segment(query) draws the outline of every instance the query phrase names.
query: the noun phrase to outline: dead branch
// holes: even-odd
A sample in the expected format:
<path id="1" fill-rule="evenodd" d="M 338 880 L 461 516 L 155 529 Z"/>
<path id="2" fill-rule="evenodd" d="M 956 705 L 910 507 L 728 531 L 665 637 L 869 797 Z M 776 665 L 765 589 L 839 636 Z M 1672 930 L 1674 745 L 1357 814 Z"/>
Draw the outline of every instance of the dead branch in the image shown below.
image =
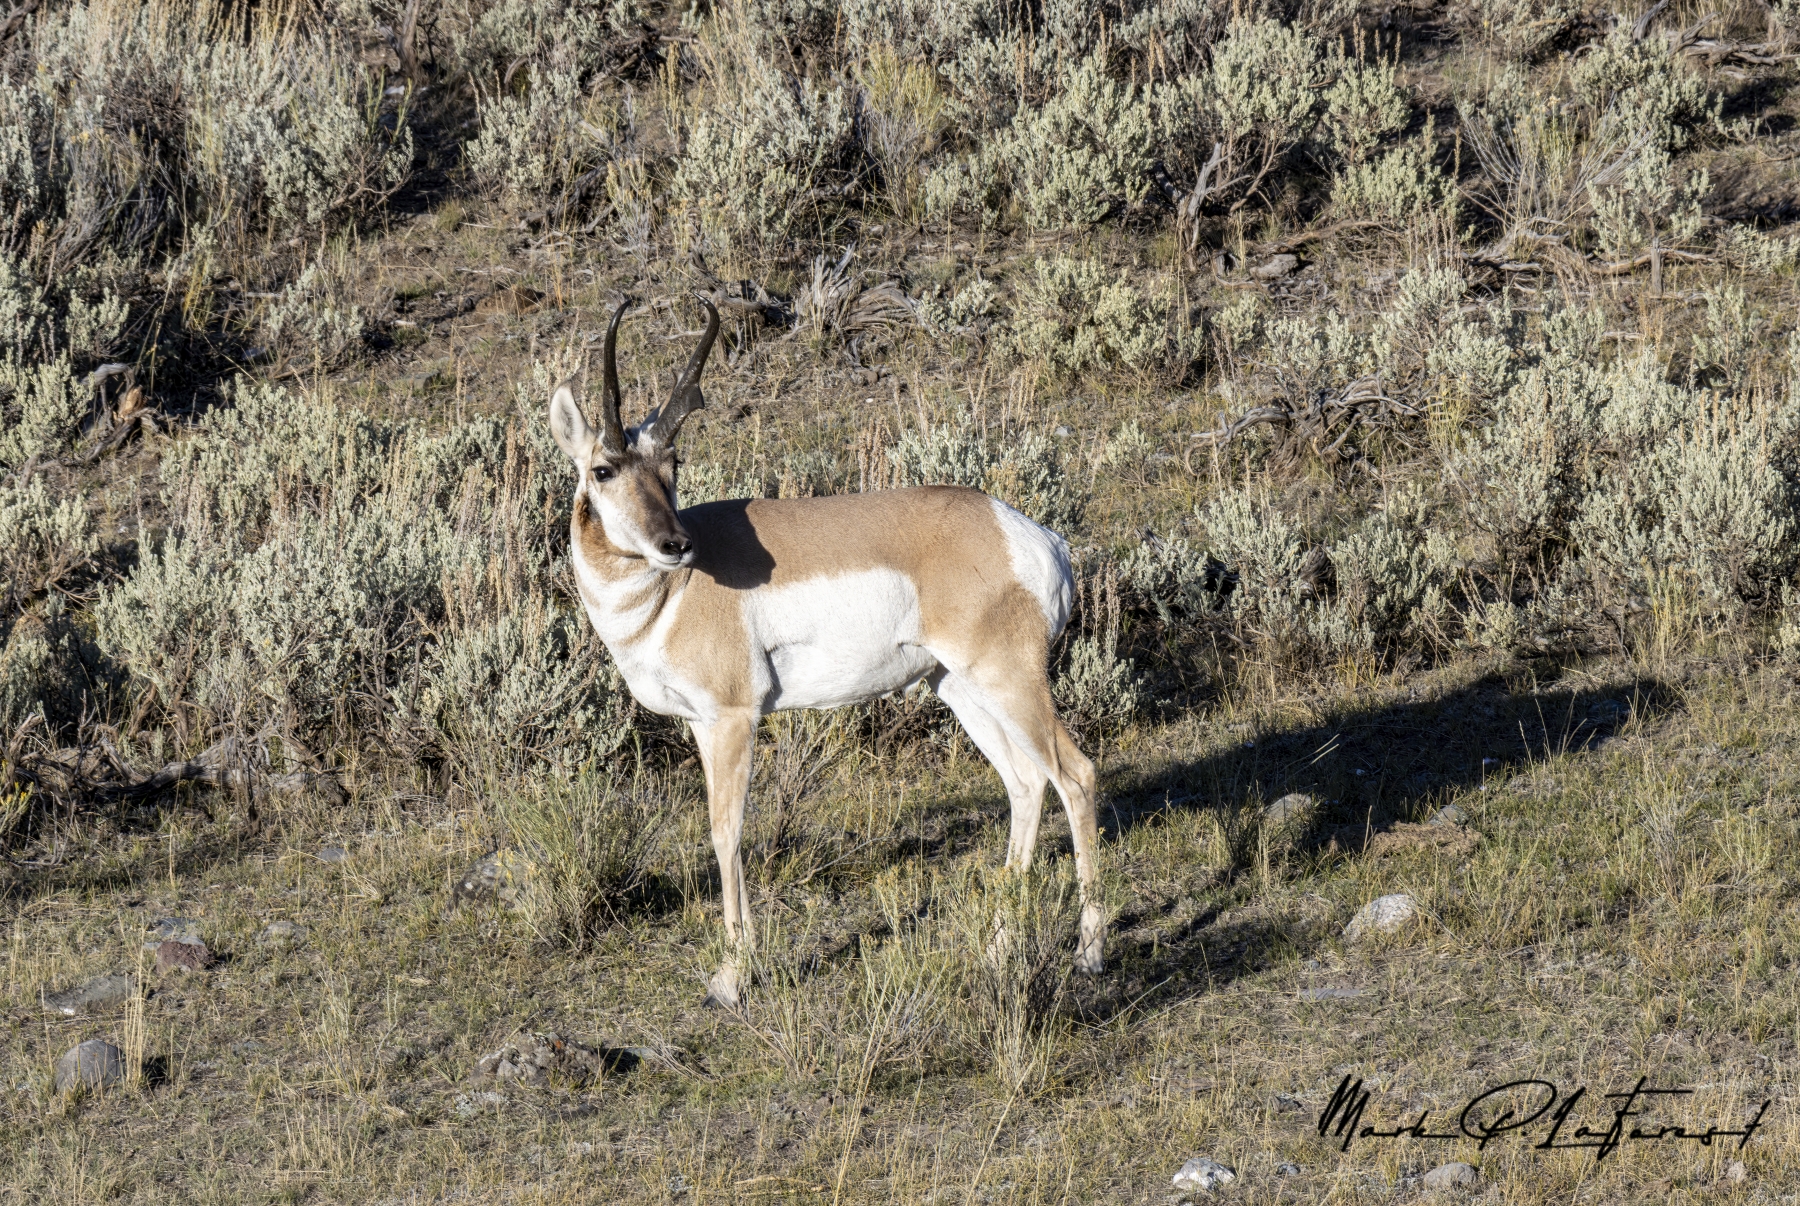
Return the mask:
<path id="1" fill-rule="evenodd" d="M 1634 24 L 1631 35 L 1631 40 L 1634 44 L 1641 43 L 1648 33 L 1652 23 L 1670 4 L 1673 0 L 1659 0 L 1643 13 Z"/>
<path id="2" fill-rule="evenodd" d="M 1252 426 L 1273 425 L 1287 429 L 1289 445 L 1299 442 L 1311 447 L 1322 459 L 1356 459 L 1356 450 L 1346 444 L 1353 431 L 1395 426 L 1399 420 L 1420 416 L 1424 409 L 1416 403 L 1389 393 L 1377 375 L 1354 380 L 1338 391 L 1320 390 L 1304 403 L 1286 399 L 1254 407 L 1234 419 L 1223 420 L 1217 430 L 1196 436 L 1197 442 L 1220 448 Z"/>
<path id="3" fill-rule="evenodd" d="M 1372 219 L 1342 221 L 1302 232 L 1296 235 L 1258 245 L 1254 251 L 1258 256 L 1291 252 L 1306 244 L 1350 231 L 1383 225 L 1381 221 Z"/>
<path id="4" fill-rule="evenodd" d="M 1647 252 L 1632 259 L 1614 262 L 1594 261 L 1589 264 L 1589 269 L 1595 276 L 1614 277 L 1629 275 L 1640 269 L 1653 266 L 1659 258 L 1665 261 L 1673 259 L 1684 262 L 1712 263 L 1716 261 L 1712 256 L 1669 249 L 1662 249 L 1656 253 Z"/>
<path id="5" fill-rule="evenodd" d="M 115 790 L 120 799 L 146 800 L 186 782 L 207 784 L 224 790 L 272 793 L 286 793 L 309 788 L 320 788 L 341 804 L 347 798 L 334 773 L 301 770 L 277 776 L 266 774 L 267 751 L 261 742 L 240 743 L 237 739 L 227 738 L 215 744 L 191 760 L 172 762 L 138 782 Z"/>
<path id="6" fill-rule="evenodd" d="M 24 24 L 28 17 L 40 7 L 41 0 L 16 0 L 6 18 L 4 24 L 0 26 L 0 43 L 10 40 Z"/>

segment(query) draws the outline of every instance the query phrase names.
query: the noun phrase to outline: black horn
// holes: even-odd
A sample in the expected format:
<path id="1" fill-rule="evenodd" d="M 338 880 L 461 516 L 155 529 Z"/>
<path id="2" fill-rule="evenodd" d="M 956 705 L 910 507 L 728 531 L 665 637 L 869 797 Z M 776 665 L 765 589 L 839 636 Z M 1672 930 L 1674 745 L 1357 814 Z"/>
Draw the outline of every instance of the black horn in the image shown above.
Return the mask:
<path id="1" fill-rule="evenodd" d="M 603 384 L 601 445 L 604 451 L 614 456 L 623 456 L 626 450 L 626 441 L 621 415 L 621 399 L 616 362 L 616 337 L 621 320 L 630 303 L 629 297 L 622 299 L 612 318 L 606 333 L 603 348 Z"/>
<path id="2" fill-rule="evenodd" d="M 666 446 L 672 443 L 686 419 L 693 411 L 704 407 L 704 399 L 699 387 L 700 376 L 719 330 L 719 315 L 713 303 L 704 296 L 696 294 L 707 313 L 706 328 L 686 367 L 676 381 L 670 400 L 657 417 L 650 433 L 656 445 Z"/>

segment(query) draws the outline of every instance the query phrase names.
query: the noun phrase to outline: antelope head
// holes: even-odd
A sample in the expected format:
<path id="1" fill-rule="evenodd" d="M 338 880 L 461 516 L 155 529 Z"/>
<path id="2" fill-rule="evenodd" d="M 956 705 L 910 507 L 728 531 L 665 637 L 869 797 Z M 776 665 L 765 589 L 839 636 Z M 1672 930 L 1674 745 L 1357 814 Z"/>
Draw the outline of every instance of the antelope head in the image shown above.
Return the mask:
<path id="1" fill-rule="evenodd" d="M 615 353 L 617 331 L 630 299 L 622 301 L 611 320 L 604 339 L 601 427 L 597 432 L 588 424 L 570 380 L 555 389 L 549 409 L 552 434 L 578 470 L 576 506 L 586 505 L 601 526 L 609 543 L 623 556 L 642 559 L 658 570 L 673 571 L 693 562 L 693 543 L 676 510 L 676 437 L 689 414 L 705 405 L 698 381 L 720 325 L 715 307 L 701 296 L 708 317 L 704 334 L 675 383 L 669 402 L 632 429 L 623 427 Z"/>

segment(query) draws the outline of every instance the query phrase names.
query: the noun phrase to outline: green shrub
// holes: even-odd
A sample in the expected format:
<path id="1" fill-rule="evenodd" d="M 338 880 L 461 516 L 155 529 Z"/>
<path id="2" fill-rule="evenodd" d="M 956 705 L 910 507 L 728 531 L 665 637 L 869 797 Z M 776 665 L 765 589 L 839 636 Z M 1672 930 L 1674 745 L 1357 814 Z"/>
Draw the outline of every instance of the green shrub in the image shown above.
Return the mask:
<path id="1" fill-rule="evenodd" d="M 1600 422 L 1607 463 L 1597 467 L 1570 533 L 1587 565 L 1642 595 L 1660 574 L 1677 573 L 1700 599 L 1729 610 L 1743 604 L 1772 606 L 1800 558 L 1800 485 L 1794 477 L 1794 439 L 1800 431 L 1800 409 L 1791 404 L 1682 388 L 1663 380 L 1657 364 L 1644 357 L 1621 366 L 1610 375 Z"/>
<path id="2" fill-rule="evenodd" d="M 1397 63 L 1379 60 L 1373 63 L 1345 61 L 1339 66 L 1338 78 L 1324 94 L 1325 107 L 1322 121 L 1328 141 L 1334 151 L 1353 167 L 1363 164 L 1386 136 L 1404 128 L 1410 115 L 1410 108 L 1403 93 L 1396 83 Z"/>
<path id="3" fill-rule="evenodd" d="M 259 267 L 270 235 L 343 222 L 391 196 L 410 175 L 414 148 L 403 97 L 391 102 L 383 93 L 384 76 L 322 33 L 275 27 L 276 18 L 206 5 L 145 6 L 81 2 L 42 11 L 19 31 L 0 88 L 0 283 L 0 466 L 67 450 L 94 400 L 85 376 L 102 359 L 137 360 L 137 344 L 155 332 L 214 323 L 213 290 L 231 274 L 278 277 L 284 266 Z M 328 352 L 346 344 L 344 315 L 302 316 L 299 296 L 285 299 L 291 318 L 276 321 L 284 339 L 306 326 L 305 337 L 325 336 Z M 307 295 L 314 283 L 306 278 L 294 286 Z"/>
<path id="4" fill-rule="evenodd" d="M 1532 59 L 1541 54 L 1579 19 L 1583 8 L 1574 0 L 1470 0 L 1453 11 L 1453 15 L 1465 35 L 1489 46 L 1503 55 L 1516 60 Z"/>
<path id="5" fill-rule="evenodd" d="M 1032 274 L 1019 284 L 1013 319 L 1013 347 L 1020 358 L 1045 364 L 1056 371 L 1069 373 L 1120 366 L 1141 370 L 1163 366 L 1184 367 L 1190 359 L 1190 336 L 1176 329 L 1177 282 L 1158 276 L 1141 284 L 1123 269 L 1115 278 L 1094 260 L 1058 256 L 1034 261 Z"/>
<path id="6" fill-rule="evenodd" d="M 977 173 L 1005 172 L 1028 225 L 1042 230 L 1095 224 L 1121 206 L 1137 204 L 1150 188 L 1149 169 L 1154 158 L 1159 131 L 1151 100 L 1131 85 L 1108 78 L 1102 62 L 1089 57 L 1065 76 L 1060 91 L 1040 106 L 1020 109 L 1009 129 L 988 145 L 978 163 Z"/>
<path id="7" fill-rule="evenodd" d="M 754 58 L 720 70 L 712 105 L 699 113 L 688 128 L 674 174 L 673 194 L 693 208 L 703 230 L 726 244 L 780 244 L 800 236 L 823 237 L 835 221 L 820 191 L 853 167 L 856 98 L 844 85 L 785 76 Z"/>
<path id="8" fill-rule="evenodd" d="M 1221 179 L 1236 182 L 1230 191 L 1236 208 L 1256 196 L 1267 207 L 1288 157 L 1313 135 L 1326 105 L 1322 97 L 1328 70 L 1321 43 L 1303 29 L 1267 20 L 1234 20 L 1213 48 L 1208 72 L 1179 81 L 1159 97 L 1169 138 L 1195 161 L 1184 166 L 1196 169 L 1214 140 L 1222 147 Z"/>
<path id="9" fill-rule="evenodd" d="M 1085 503 L 1079 491 L 1071 486 L 1061 453 L 1050 437 L 1034 429 L 1020 429 L 989 435 L 966 416 L 963 420 L 904 432 L 889 453 L 897 485 L 954 484 L 982 489 L 1054 531 L 1068 533 L 1078 526 Z"/>
<path id="10" fill-rule="evenodd" d="M 0 612 L 9 613 L 39 591 L 47 590 L 73 572 L 90 562 L 100 547 L 89 510 L 89 498 L 80 492 L 54 499 L 42 476 L 34 476 L 22 486 L 0 485 L 0 578 L 6 585 L 0 596 Z"/>
<path id="11" fill-rule="evenodd" d="M 605 159 L 605 141 L 612 123 L 610 113 L 585 95 L 575 72 L 531 67 L 522 72 L 524 92 L 502 92 L 481 98 L 479 133 L 464 146 L 464 162 L 478 186 L 511 205 L 538 202 L 565 191 L 579 174 Z"/>
<path id="12" fill-rule="evenodd" d="M 1371 221 L 1398 232 L 1415 228 L 1434 212 L 1444 212 L 1456 197 L 1451 179 L 1432 161 L 1430 144 L 1423 140 L 1404 144 L 1370 161 L 1351 163 L 1332 178 L 1331 201 L 1334 212 L 1345 220 Z"/>
<path id="13" fill-rule="evenodd" d="M 1698 125 L 1718 125 L 1722 99 L 1709 94 L 1703 79 L 1665 37 L 1651 37 L 1634 42 L 1623 24 L 1574 63 L 1569 74 L 1575 93 L 1593 112 L 1617 112 L 1636 128 L 1650 134 L 1664 151 L 1673 151 L 1686 145 Z"/>
<path id="14" fill-rule="evenodd" d="M 39 737 L 55 737 L 57 728 L 79 718 L 85 709 L 82 688 L 89 680 L 87 662 L 61 596 L 52 594 L 42 607 L 22 615 L 8 615 L 0 626 L 0 731 L 12 736 L 33 715 L 44 717 L 50 731 L 39 731 Z"/>
<path id="15" fill-rule="evenodd" d="M 367 325 L 360 307 L 347 299 L 348 290 L 320 256 L 266 304 L 256 332 L 259 351 L 282 364 L 322 372 L 339 368 L 363 348 Z"/>
<path id="16" fill-rule="evenodd" d="M 493 419 L 476 420 L 435 436 L 416 424 L 376 420 L 321 398 L 303 399 L 276 388 L 241 386 L 232 406 L 208 413 L 195 437 L 171 450 L 164 467 L 165 497 L 174 523 L 159 548 L 146 544 L 132 573 L 103 593 L 95 609 L 100 647 L 130 676 L 131 688 L 153 720 L 176 715 L 290 733 L 306 741 L 353 741 L 379 734 L 404 747 L 424 743 L 472 774 L 542 765 L 572 767 L 608 756 L 624 741 L 628 716 L 620 683 L 573 608 L 557 601 L 557 573 L 542 525 L 561 465 Z"/>
<path id="17" fill-rule="evenodd" d="M 1429 509 L 1422 495 L 1405 492 L 1390 500 L 1387 509 L 1365 516 L 1340 537 L 1329 542 L 1318 541 L 1265 497 L 1243 491 L 1228 491 L 1199 511 L 1199 526 L 1222 567 L 1235 576 L 1236 588 L 1226 602 L 1227 612 L 1245 633 L 1296 654 L 1311 650 L 1328 659 L 1357 654 L 1388 655 L 1432 641 L 1448 609 L 1446 589 L 1456 550 L 1448 536 L 1429 527 Z"/>
<path id="18" fill-rule="evenodd" d="M 1699 203 L 1710 187 L 1706 171 L 1686 173 L 1676 168 L 1665 151 L 1652 147 L 1636 156 L 1606 184 L 1589 183 L 1594 231 L 1601 252 L 1612 260 L 1628 260 L 1653 244 L 1665 248 L 1678 248 L 1691 242 L 1706 220 Z"/>

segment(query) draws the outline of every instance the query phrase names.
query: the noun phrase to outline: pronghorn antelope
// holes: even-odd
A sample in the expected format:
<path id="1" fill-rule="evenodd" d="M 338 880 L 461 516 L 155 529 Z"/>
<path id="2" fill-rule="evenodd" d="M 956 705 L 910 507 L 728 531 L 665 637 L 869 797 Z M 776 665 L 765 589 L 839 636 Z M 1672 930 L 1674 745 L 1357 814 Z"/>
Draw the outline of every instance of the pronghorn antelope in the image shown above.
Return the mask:
<path id="1" fill-rule="evenodd" d="M 709 1002 L 737 1003 L 744 954 L 754 940 L 740 851 L 758 722 L 774 710 L 842 707 L 926 681 L 948 705 L 1004 781 L 1012 807 L 1007 866 L 1026 867 L 1033 857 L 1046 783 L 1054 786 L 1068 812 L 1083 903 L 1077 965 L 1094 972 L 1102 965 L 1103 921 L 1095 899 L 1095 772 L 1055 714 L 1046 674 L 1048 648 L 1067 622 L 1074 585 L 1065 539 L 973 488 L 938 486 L 816 498 L 714 502 L 677 511 L 675 441 L 687 416 L 704 405 L 698 381 L 720 325 L 716 309 L 702 297 L 708 324 L 666 404 L 633 429 L 623 427 L 614 346 L 626 302 L 615 311 L 605 336 L 600 430 L 590 427 L 570 382 L 557 387 L 548 406 L 553 436 L 579 471 L 571 518 L 572 558 L 585 611 L 639 704 L 689 722 L 704 769 L 730 955 L 709 983 Z"/>

